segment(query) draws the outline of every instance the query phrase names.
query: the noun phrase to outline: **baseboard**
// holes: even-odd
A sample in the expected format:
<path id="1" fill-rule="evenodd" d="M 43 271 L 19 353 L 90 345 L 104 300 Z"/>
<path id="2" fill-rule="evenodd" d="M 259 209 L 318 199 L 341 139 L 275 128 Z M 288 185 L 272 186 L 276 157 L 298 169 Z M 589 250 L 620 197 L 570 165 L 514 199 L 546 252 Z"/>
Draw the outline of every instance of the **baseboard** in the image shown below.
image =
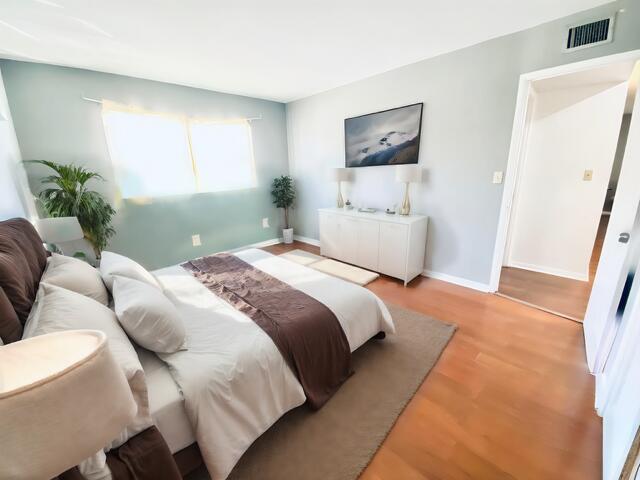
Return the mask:
<path id="1" fill-rule="evenodd" d="M 584 274 L 547 267 L 531 264 L 520 262 L 516 262 L 512 261 L 505 267 L 511 267 L 557 276 L 585 282 L 589 281 L 588 273 Z"/>
<path id="2" fill-rule="evenodd" d="M 486 284 L 447 274 L 428 270 L 424 270 L 421 275 L 440 280 L 486 293 L 490 291 L 489 284 Z M 237 251 L 249 248 L 258 248 L 276 244 L 282 243 L 283 239 L 281 237 L 272 239 L 238 248 L 230 251 Z M 309 237 L 294 235 L 294 240 L 316 246 L 320 245 L 320 241 Z"/>
<path id="3" fill-rule="evenodd" d="M 425 269 L 422 273 L 423 276 L 443 281 L 479 291 L 486 293 L 490 292 L 490 286 L 487 284 L 470 280 L 464 278 Z"/>
<path id="4" fill-rule="evenodd" d="M 260 248 L 264 247 L 278 244 L 283 242 L 283 238 L 273 238 L 267 240 L 234 248 L 232 249 L 225 250 L 225 252 L 229 252 L 231 253 L 251 248 Z"/>
<path id="5" fill-rule="evenodd" d="M 295 240 L 312 245 L 316 246 L 320 246 L 320 244 L 319 240 L 318 240 L 308 237 L 298 235 L 294 235 L 294 240 Z"/>

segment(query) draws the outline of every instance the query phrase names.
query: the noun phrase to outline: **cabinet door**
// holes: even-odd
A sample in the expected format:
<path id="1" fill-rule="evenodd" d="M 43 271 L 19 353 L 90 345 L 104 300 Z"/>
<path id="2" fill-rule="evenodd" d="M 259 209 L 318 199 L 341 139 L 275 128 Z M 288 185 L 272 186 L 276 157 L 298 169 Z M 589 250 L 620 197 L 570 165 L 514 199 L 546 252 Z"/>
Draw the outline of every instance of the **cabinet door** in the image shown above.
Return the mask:
<path id="1" fill-rule="evenodd" d="M 357 263 L 358 249 L 358 230 L 359 220 L 354 218 L 344 216 L 339 218 L 338 222 L 339 228 L 339 241 L 338 252 L 336 258 L 345 262 L 354 264 Z"/>
<path id="2" fill-rule="evenodd" d="M 380 225 L 379 263 L 378 268 L 381 273 L 397 278 L 404 279 L 406 274 L 407 234 L 408 229 L 407 225 L 383 222 Z"/>
<path id="3" fill-rule="evenodd" d="M 339 248 L 339 240 L 338 217 L 335 215 L 320 213 L 320 234 L 321 254 L 325 256 L 336 258 Z"/>
<path id="4" fill-rule="evenodd" d="M 357 265 L 361 266 L 368 269 L 376 271 L 378 270 L 379 241 L 379 233 L 380 223 L 375 221 L 365 220 L 358 220 L 358 238 L 357 261 Z"/>

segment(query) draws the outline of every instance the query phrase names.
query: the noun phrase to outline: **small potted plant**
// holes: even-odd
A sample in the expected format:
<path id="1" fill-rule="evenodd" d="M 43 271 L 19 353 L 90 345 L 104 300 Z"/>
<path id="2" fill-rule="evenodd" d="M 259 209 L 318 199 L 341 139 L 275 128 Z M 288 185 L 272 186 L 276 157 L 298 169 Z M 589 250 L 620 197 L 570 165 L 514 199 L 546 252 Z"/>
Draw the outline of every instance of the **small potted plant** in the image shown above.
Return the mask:
<path id="1" fill-rule="evenodd" d="M 283 233 L 284 243 L 289 244 L 293 242 L 293 228 L 290 227 L 289 220 L 289 210 L 292 206 L 295 198 L 295 190 L 293 184 L 293 180 L 289 175 L 284 175 L 274 179 L 272 186 L 273 203 L 279 208 L 284 209 L 284 222 Z"/>

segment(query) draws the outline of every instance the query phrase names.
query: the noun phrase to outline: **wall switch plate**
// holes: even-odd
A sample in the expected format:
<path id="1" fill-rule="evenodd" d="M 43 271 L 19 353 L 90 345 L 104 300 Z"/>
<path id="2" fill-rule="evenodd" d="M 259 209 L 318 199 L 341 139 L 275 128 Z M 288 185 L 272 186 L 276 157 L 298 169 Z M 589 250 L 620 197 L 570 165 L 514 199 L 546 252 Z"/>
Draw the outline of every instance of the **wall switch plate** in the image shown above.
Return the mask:
<path id="1" fill-rule="evenodd" d="M 199 246 L 201 246 L 201 241 L 199 233 L 194 235 L 192 235 L 192 244 L 194 247 Z"/>
<path id="2" fill-rule="evenodd" d="M 492 179 L 493 184 L 501 184 L 503 181 L 503 172 L 501 171 L 495 171 L 493 174 L 493 181 Z"/>
<path id="3" fill-rule="evenodd" d="M 583 181 L 591 181 L 593 177 L 593 171 L 589 169 L 588 169 L 584 171 L 583 177 Z"/>
<path id="4" fill-rule="evenodd" d="M 262 219 L 262 227 L 265 228 L 269 228 L 269 219 L 270 218 L 266 217 Z"/>

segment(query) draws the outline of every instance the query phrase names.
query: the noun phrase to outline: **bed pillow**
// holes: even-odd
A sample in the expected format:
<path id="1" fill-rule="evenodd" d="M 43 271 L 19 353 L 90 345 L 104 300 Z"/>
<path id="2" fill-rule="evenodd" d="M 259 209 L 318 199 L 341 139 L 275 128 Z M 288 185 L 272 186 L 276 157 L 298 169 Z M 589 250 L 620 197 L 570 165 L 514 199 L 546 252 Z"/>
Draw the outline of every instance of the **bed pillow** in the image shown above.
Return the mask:
<path id="1" fill-rule="evenodd" d="M 144 372 L 133 346 L 118 322 L 114 312 L 105 306 L 90 298 L 69 290 L 41 282 L 33 308 L 25 325 L 25 338 L 60 331 L 79 329 L 93 329 L 103 331 L 107 337 L 110 350 L 126 377 L 138 407 L 136 418 L 110 445 L 106 446 L 106 450 L 119 446 L 132 436 L 142 431 L 152 424 L 149 409 L 147 389 Z"/>
<path id="2" fill-rule="evenodd" d="M 136 343 L 149 350 L 160 353 L 172 353 L 185 348 L 185 331 L 180 314 L 174 305 L 161 291 L 145 282 L 116 275 L 114 281 L 112 290 L 116 315 L 123 328 Z"/>
<path id="3" fill-rule="evenodd" d="M 117 275 L 137 280 L 148 284 L 161 290 L 162 288 L 154 276 L 150 273 L 142 266 L 136 262 L 125 256 L 111 252 L 105 251 L 102 254 L 100 264 L 100 272 L 105 283 L 108 289 L 112 292 L 113 286 L 114 276 Z"/>
<path id="4" fill-rule="evenodd" d="M 95 268 L 84 261 L 79 259 L 53 253 L 47 260 L 47 267 L 42 277 L 41 281 L 51 285 L 58 286 L 89 297 L 107 306 L 109 300 L 109 295 L 99 271 Z"/>

